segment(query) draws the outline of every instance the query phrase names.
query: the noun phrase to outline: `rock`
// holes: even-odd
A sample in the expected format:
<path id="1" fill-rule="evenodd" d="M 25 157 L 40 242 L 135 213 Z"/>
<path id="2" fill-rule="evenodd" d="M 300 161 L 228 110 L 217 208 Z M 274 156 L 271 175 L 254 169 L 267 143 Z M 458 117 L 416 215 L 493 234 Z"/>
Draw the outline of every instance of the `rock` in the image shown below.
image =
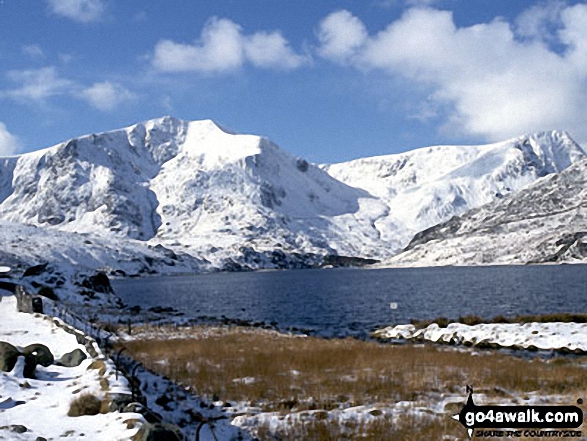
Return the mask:
<path id="1" fill-rule="evenodd" d="M 54 363 L 54 357 L 48 347 L 42 344 L 30 344 L 22 349 L 22 354 L 27 358 L 32 356 L 36 363 L 41 365 L 47 367 Z"/>
<path id="2" fill-rule="evenodd" d="M 42 274 L 46 269 L 48 265 L 48 263 L 44 263 L 44 264 L 37 265 L 30 267 L 24 272 L 23 277 L 33 276 L 37 276 Z"/>
<path id="3" fill-rule="evenodd" d="M 61 366 L 68 367 L 76 367 L 80 365 L 82 361 L 88 358 L 87 355 L 80 349 L 78 348 L 73 351 L 65 354 L 60 358 L 59 363 Z"/>
<path id="4" fill-rule="evenodd" d="M 181 441 L 183 438 L 180 431 L 178 427 L 172 425 L 166 424 L 146 424 L 142 426 L 141 431 L 142 432 L 141 441 Z"/>
<path id="5" fill-rule="evenodd" d="M 124 413 L 143 413 L 145 409 L 145 408 L 141 403 L 135 402 L 133 402 L 128 404 L 122 409 L 123 414 Z"/>
<path id="6" fill-rule="evenodd" d="M 0 341 L 0 371 L 9 372 L 13 369 L 15 365 L 18 358 L 21 354 L 16 347 L 6 342 Z"/>
<path id="7" fill-rule="evenodd" d="M 153 250 L 159 252 L 163 254 L 168 258 L 172 260 L 178 260 L 176 253 L 172 250 L 163 246 L 164 245 L 159 244 L 155 246 L 154 245 Z"/>
<path id="8" fill-rule="evenodd" d="M 0 289 L 2 289 L 8 291 L 12 293 L 15 293 L 16 288 L 17 284 L 15 283 L 4 281 L 0 281 Z M 0 300 L 1 302 L 1 297 L 3 296 L 0 296 Z"/>
<path id="9" fill-rule="evenodd" d="M 20 434 L 25 433 L 29 430 L 28 429 L 26 426 L 22 425 L 12 425 L 11 427 L 11 431 Z"/>
<path id="10" fill-rule="evenodd" d="M 329 254 L 324 257 L 323 262 L 323 266 L 329 265 L 333 267 L 361 267 L 378 263 L 379 261 L 375 259 L 367 259 L 358 257 L 344 256 Z"/>
<path id="11" fill-rule="evenodd" d="M 309 166 L 308 162 L 304 159 L 300 158 L 296 160 L 296 167 L 299 171 L 304 172 L 305 172 L 308 170 Z"/>
<path id="12" fill-rule="evenodd" d="M 96 274 L 86 278 L 82 281 L 81 285 L 86 288 L 100 293 L 110 294 L 114 293 L 107 275 L 101 271 Z"/>
<path id="13" fill-rule="evenodd" d="M 114 394 L 109 397 L 110 401 L 109 408 L 109 412 L 115 412 L 117 411 L 122 412 L 129 405 L 136 402 L 132 395 L 128 394 Z"/>
<path id="14" fill-rule="evenodd" d="M 42 286 L 38 291 L 38 295 L 45 297 L 51 300 L 58 301 L 59 299 L 52 288 L 48 286 Z"/>

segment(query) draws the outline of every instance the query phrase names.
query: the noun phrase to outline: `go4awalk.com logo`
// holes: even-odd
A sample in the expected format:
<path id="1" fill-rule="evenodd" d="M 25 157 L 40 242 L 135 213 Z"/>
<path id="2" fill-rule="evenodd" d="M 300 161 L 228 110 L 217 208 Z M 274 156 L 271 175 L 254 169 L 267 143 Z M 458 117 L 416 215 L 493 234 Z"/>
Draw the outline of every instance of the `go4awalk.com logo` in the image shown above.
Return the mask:
<path id="1" fill-rule="evenodd" d="M 582 437 L 582 433 L 578 428 L 583 424 L 583 413 L 580 407 L 563 405 L 559 406 L 550 405 L 546 406 L 513 406 L 509 405 L 477 406 L 473 400 L 473 389 L 467 386 L 468 397 L 467 402 L 459 413 L 452 418 L 459 421 L 468 431 L 469 437 L 476 436 L 483 437 L 520 438 L 524 437 L 543 438 L 563 438 Z M 582 400 L 578 400 L 579 405 Z"/>

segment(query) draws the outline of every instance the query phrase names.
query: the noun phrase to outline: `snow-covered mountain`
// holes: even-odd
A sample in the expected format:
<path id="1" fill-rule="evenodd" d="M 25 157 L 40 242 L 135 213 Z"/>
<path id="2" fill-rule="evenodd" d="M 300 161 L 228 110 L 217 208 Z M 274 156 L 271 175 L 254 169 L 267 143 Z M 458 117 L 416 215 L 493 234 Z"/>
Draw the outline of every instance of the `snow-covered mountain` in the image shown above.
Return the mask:
<path id="1" fill-rule="evenodd" d="M 585 153 L 566 133 L 548 132 L 485 146 L 446 146 L 425 148 L 406 153 L 318 167 L 283 150 L 266 138 L 232 133 L 210 120 L 189 122 L 166 117 L 110 132 L 79 137 L 41 151 L 0 159 L 0 220 L 15 225 L 13 231 L 25 231 L 17 225 L 26 224 L 49 229 L 54 234 L 76 233 L 70 243 L 85 243 L 85 236 L 100 237 L 95 243 L 111 243 L 130 255 L 135 250 L 150 261 L 156 245 L 162 262 L 171 251 L 185 257 L 192 265 L 224 266 L 228 259 L 253 267 L 281 267 L 290 255 L 298 262 L 324 254 L 372 258 L 387 258 L 405 246 L 416 232 L 522 188 L 547 174 L 559 172 L 584 157 Z"/>
<path id="2" fill-rule="evenodd" d="M 516 193 L 473 210 L 417 234 L 403 253 L 398 254 L 388 261 L 388 265 L 403 266 L 465 265 L 582 262 L 587 261 L 587 158 L 558 173 L 548 176 L 523 189 Z"/>
<path id="3" fill-rule="evenodd" d="M 552 173 L 557 173 L 583 158 L 585 154 L 579 145 L 574 142 L 567 133 L 553 131 L 524 136 L 504 142 L 479 146 L 440 146 L 424 148 L 400 154 L 360 159 L 345 163 L 322 166 L 332 176 L 352 186 L 364 189 L 384 202 L 389 208 L 388 214 L 377 219 L 375 226 L 381 233 L 381 239 L 394 253 L 407 245 L 410 239 L 418 232 L 494 200 L 521 189 L 540 178 Z"/>
<path id="4" fill-rule="evenodd" d="M 334 179 L 317 167 L 282 150 L 267 139 L 257 136 L 231 134 L 210 120 L 189 122 L 167 117 L 116 131 L 74 139 L 44 150 L 4 159 L 0 163 L 0 219 L 70 232 L 106 235 L 122 240 L 133 239 L 165 245 L 216 261 L 248 251 L 271 251 L 277 249 L 287 253 L 325 253 L 360 256 L 365 248 L 376 250 L 379 234 L 372 224 L 387 207 L 365 191 L 351 187 Z"/>

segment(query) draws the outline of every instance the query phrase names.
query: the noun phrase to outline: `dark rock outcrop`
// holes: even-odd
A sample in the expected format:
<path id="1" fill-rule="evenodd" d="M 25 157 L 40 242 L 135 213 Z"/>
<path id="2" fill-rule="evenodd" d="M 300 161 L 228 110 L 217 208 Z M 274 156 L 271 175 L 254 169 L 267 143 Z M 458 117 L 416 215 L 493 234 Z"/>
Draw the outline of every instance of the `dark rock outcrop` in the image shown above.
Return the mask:
<path id="1" fill-rule="evenodd" d="M 11 344 L 7 342 L 0 341 L 0 371 L 8 372 L 12 370 L 16 363 L 18 358 L 21 354 L 16 347 Z"/>

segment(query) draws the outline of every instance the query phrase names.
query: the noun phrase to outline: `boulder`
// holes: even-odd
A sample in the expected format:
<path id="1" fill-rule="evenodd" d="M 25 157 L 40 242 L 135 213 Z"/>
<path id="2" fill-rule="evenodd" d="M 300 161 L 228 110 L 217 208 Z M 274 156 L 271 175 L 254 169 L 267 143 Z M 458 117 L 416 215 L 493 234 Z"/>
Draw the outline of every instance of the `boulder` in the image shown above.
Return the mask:
<path id="1" fill-rule="evenodd" d="M 33 276 L 37 276 L 40 275 L 45 272 L 46 269 L 48 265 L 48 263 L 44 263 L 44 264 L 37 265 L 30 267 L 24 272 L 23 277 Z"/>
<path id="2" fill-rule="evenodd" d="M 113 292 L 108 276 L 102 272 L 95 273 L 96 274 L 86 278 L 81 282 L 82 286 L 95 292 L 109 294 Z"/>
<path id="3" fill-rule="evenodd" d="M 18 358 L 21 354 L 16 347 L 6 342 L 0 341 L 0 371 L 9 372 L 13 369 L 15 365 Z"/>
<path id="4" fill-rule="evenodd" d="M 86 354 L 80 349 L 78 348 L 73 351 L 65 354 L 60 358 L 59 363 L 61 366 L 68 367 L 76 367 L 80 365 L 82 361 L 88 358 Z"/>
<path id="5" fill-rule="evenodd" d="M 47 367 L 54 363 L 54 357 L 48 347 L 42 344 L 31 344 L 27 346 L 22 349 L 22 354 L 27 358 L 31 357 L 36 363 L 41 365 Z"/>

